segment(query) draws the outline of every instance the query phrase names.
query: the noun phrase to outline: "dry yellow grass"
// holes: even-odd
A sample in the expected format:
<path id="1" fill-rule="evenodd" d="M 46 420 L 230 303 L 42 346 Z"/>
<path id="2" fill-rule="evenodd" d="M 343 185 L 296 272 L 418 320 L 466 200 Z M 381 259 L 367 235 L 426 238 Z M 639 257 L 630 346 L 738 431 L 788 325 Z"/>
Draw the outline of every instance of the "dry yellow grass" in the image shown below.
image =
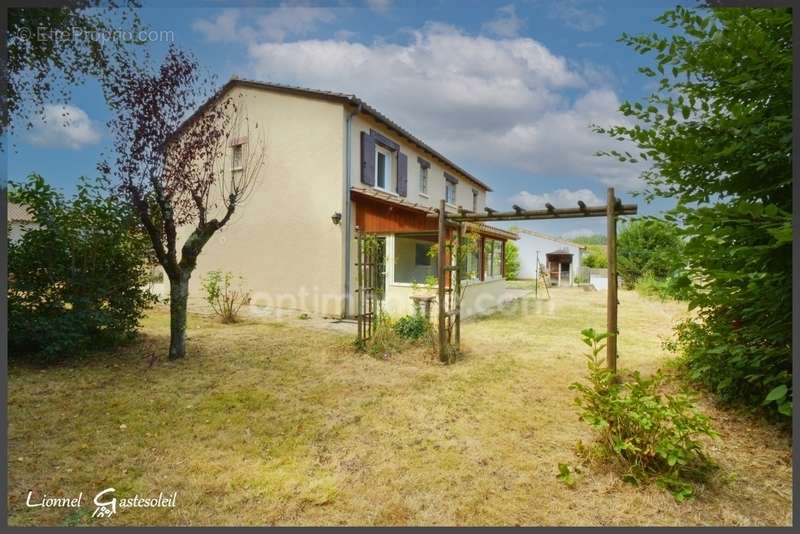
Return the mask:
<path id="1" fill-rule="evenodd" d="M 563 289 L 553 291 L 553 297 L 464 324 L 465 357 L 450 367 L 429 362 L 416 351 L 383 362 L 352 352 L 349 336 L 257 321 L 225 326 L 195 315 L 190 318 L 189 358 L 176 363 L 159 360 L 149 368 L 150 357 L 165 353 L 168 333 L 166 314 L 155 311 L 145 322 L 141 340 L 113 356 L 89 358 L 46 370 L 11 365 L 9 387 L 9 520 L 10 524 L 217 525 L 308 524 L 345 525 L 789 525 L 791 521 L 791 439 L 773 428 L 737 413 L 717 410 L 709 401 L 701 402 L 722 435 L 710 451 L 722 468 L 694 501 L 680 504 L 658 487 L 637 488 L 621 482 L 613 472 L 596 468 L 585 470 L 572 490 L 555 480 L 558 462 L 575 463 L 574 443 L 591 440 L 591 432 L 577 419 L 568 385 L 584 374 L 580 328 L 604 328 L 604 294 Z M 668 361 L 659 344 L 684 308 L 622 291 L 620 313 L 620 366 L 651 372 Z M 54 495 L 93 494 L 110 486 L 121 496 L 178 492 L 176 509 L 125 509 L 110 519 L 92 520 L 90 503 L 81 511 L 26 508 L 27 490 Z"/>

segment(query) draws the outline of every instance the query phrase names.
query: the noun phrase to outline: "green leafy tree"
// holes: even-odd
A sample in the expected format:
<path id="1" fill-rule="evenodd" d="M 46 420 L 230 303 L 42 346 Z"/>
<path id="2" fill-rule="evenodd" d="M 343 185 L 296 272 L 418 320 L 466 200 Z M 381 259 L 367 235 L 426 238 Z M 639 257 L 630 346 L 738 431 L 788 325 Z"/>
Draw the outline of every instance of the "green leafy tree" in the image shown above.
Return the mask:
<path id="1" fill-rule="evenodd" d="M 583 257 L 582 262 L 583 266 L 590 268 L 607 268 L 607 247 L 606 249 L 607 237 L 604 235 L 594 234 L 592 235 L 581 235 L 570 239 L 572 242 L 586 246 L 586 252 Z"/>
<path id="2" fill-rule="evenodd" d="M 656 19 L 670 29 L 669 35 L 623 35 L 620 40 L 641 54 L 655 54 L 655 65 L 639 69 L 656 82 L 657 90 L 644 102 L 624 102 L 619 109 L 634 124 L 596 130 L 638 146 L 638 155 L 613 151 L 606 153 L 623 161 L 648 160 L 653 166 L 644 172 L 647 198 L 659 196 L 675 198 L 677 206 L 666 218 L 678 223 L 685 242 L 690 306 L 697 310 L 696 317 L 678 327 L 675 348 L 681 349 L 690 376 L 707 385 L 725 400 L 767 405 L 784 416 L 791 416 L 791 320 L 792 176 L 791 169 L 792 117 L 792 16 L 789 9 L 724 8 L 695 11 L 678 6 Z"/>
<path id="3" fill-rule="evenodd" d="M 675 225 L 664 221 L 649 219 L 634 220 L 622 227 L 618 240 L 618 271 L 621 276 L 626 287 L 632 288 L 640 278 L 646 275 L 663 280 L 670 276 L 681 267 L 683 243 Z"/>
<path id="4" fill-rule="evenodd" d="M 19 239 L 8 242 L 9 259 L 8 268 L 9 353 L 13 358 L 24 355 L 45 358 L 77 354 L 85 349 L 111 345 L 133 338 L 144 311 L 155 299 L 148 291 L 148 241 L 140 229 L 135 213 L 126 205 L 104 191 L 104 184 L 80 181 L 76 195 L 69 200 L 47 184 L 41 176 L 31 175 L 26 182 L 15 184 L 9 192 L 11 201 L 25 205 L 33 216 L 34 224 L 28 227 Z"/>
<path id="5" fill-rule="evenodd" d="M 505 245 L 504 266 L 505 278 L 509 280 L 515 280 L 519 275 L 520 267 L 519 250 L 516 244 L 511 241 L 507 241 Z"/>
<path id="6" fill-rule="evenodd" d="M 583 259 L 583 265 L 589 268 L 607 268 L 607 253 L 605 245 L 587 245 L 587 251 L 586 255 Z"/>

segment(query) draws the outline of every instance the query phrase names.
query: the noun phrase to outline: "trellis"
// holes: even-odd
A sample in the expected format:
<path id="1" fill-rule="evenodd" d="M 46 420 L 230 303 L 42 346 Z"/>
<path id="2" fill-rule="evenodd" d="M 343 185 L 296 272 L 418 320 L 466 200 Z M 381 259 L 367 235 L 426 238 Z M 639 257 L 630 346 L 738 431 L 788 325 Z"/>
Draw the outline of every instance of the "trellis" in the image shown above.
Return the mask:
<path id="1" fill-rule="evenodd" d="M 623 204 L 615 195 L 613 187 L 607 190 L 607 204 L 603 206 L 588 206 L 580 200 L 577 208 L 564 208 L 558 209 L 547 202 L 545 210 L 525 210 L 515 205 L 512 212 L 500 212 L 486 208 L 486 215 L 462 210 L 457 213 L 447 214 L 445 207 L 445 199 L 441 200 L 437 211 L 438 223 L 438 346 L 440 361 L 448 362 L 453 348 L 460 351 L 460 294 L 462 270 L 457 261 L 452 266 L 448 260 L 446 246 L 448 229 L 455 229 L 456 245 L 453 249 L 457 251 L 464 234 L 465 223 L 479 223 L 492 221 L 561 219 L 591 217 L 607 217 L 608 284 L 607 301 L 607 331 L 611 334 L 607 339 L 607 367 L 616 373 L 617 351 L 617 317 L 618 305 L 617 290 L 616 223 L 617 217 L 624 215 L 634 215 L 638 212 L 636 204 Z"/>
<path id="2" fill-rule="evenodd" d="M 356 227 L 355 232 L 357 244 L 357 260 L 355 264 L 357 275 L 357 286 L 356 290 L 357 300 L 357 339 L 360 344 L 366 341 L 373 335 L 375 328 L 375 320 L 378 310 L 380 296 L 377 287 L 380 275 L 378 271 L 380 263 L 377 258 L 378 248 L 369 236 Z"/>

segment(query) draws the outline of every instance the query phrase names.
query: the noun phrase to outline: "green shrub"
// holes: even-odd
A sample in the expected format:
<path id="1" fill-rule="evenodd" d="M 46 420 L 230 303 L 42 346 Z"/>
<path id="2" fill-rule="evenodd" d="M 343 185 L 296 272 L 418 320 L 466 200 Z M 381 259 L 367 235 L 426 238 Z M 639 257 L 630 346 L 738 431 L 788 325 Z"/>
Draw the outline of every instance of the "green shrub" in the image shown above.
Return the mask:
<path id="1" fill-rule="evenodd" d="M 415 341 L 426 335 L 432 326 L 423 314 L 415 314 L 413 315 L 407 315 L 400 318 L 395 322 L 393 328 L 398 335 L 403 338 L 411 341 Z"/>
<path id="2" fill-rule="evenodd" d="M 434 353 L 438 347 L 433 325 L 429 323 L 423 315 L 417 314 L 404 316 L 395 321 L 390 315 L 381 311 L 376 317 L 373 332 L 370 338 L 361 343 L 356 342 L 356 349 L 364 351 L 375 358 L 387 359 L 393 355 L 413 347 L 424 347 L 429 346 Z"/>
<path id="3" fill-rule="evenodd" d="M 599 355 L 606 345 L 602 342 L 609 334 L 597 334 L 591 328 L 582 332 L 584 342 L 592 348 L 588 356 L 588 384 L 574 383 L 569 387 L 580 395 L 574 400 L 581 410 L 580 417 L 598 433 L 598 447 L 603 457 L 616 459 L 624 468 L 623 479 L 633 483 L 645 483 L 651 480 L 670 491 L 679 502 L 694 496 L 694 481 L 702 480 L 713 465 L 704 452 L 699 440 L 701 436 L 716 437 L 708 418 L 697 410 L 690 397 L 684 394 L 660 394 L 663 378 L 660 371 L 650 379 L 644 379 L 635 371 L 629 382 L 622 383 L 603 364 Z"/>
<path id="4" fill-rule="evenodd" d="M 650 273 L 646 273 L 635 282 L 635 290 L 643 296 L 657 298 L 664 300 L 668 297 L 666 290 L 666 281 L 662 279 L 659 279 Z"/>
<path id="5" fill-rule="evenodd" d="M 207 273 L 202 280 L 202 286 L 205 292 L 205 299 L 223 323 L 233 323 L 237 321 L 241 307 L 250 302 L 250 293 L 243 288 L 243 278 L 234 276 L 231 272 L 224 272 L 216 270 Z"/>
<path id="6" fill-rule="evenodd" d="M 515 280 L 518 278 L 521 266 L 520 264 L 519 251 L 518 246 L 512 241 L 508 241 L 505 243 L 504 264 L 504 268 L 505 278 L 508 280 Z"/>
<path id="7" fill-rule="evenodd" d="M 75 196 L 69 200 L 47 184 L 41 176 L 31 174 L 26 182 L 13 184 L 9 192 L 9 200 L 27 206 L 36 221 L 19 239 L 8 243 L 8 304 L 9 322 L 8 335 L 9 353 L 12 357 L 25 356 L 47 359 L 63 356 L 72 356 L 90 348 L 106 347 L 131 339 L 146 308 L 157 300 L 147 289 L 150 276 L 148 257 L 149 243 L 138 226 L 138 219 L 129 207 L 108 193 L 104 183 L 81 180 Z"/>
<path id="8" fill-rule="evenodd" d="M 583 259 L 583 266 L 590 268 L 599 268 L 604 269 L 608 267 L 606 247 L 605 245 L 591 245 L 587 245 L 587 251 Z"/>
<path id="9" fill-rule="evenodd" d="M 373 333 L 366 343 L 366 350 L 371 356 L 383 359 L 387 359 L 392 355 L 402 350 L 406 344 L 403 338 L 397 333 L 392 318 L 386 313 L 383 312 L 376 315 Z"/>
<path id="10" fill-rule="evenodd" d="M 636 219 L 622 226 L 618 240 L 618 271 L 628 289 L 633 289 L 636 285 L 640 278 L 648 276 L 655 280 L 663 280 L 681 266 L 683 250 L 683 242 L 679 234 L 678 228 L 670 222 L 651 219 Z"/>

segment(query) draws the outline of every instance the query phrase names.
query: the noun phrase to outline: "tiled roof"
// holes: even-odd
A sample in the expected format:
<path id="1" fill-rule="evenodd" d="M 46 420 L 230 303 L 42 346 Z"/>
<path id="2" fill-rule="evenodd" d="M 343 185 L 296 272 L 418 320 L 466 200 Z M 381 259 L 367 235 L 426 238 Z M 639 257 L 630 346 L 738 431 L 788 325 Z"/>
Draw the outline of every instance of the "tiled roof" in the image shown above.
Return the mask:
<path id="1" fill-rule="evenodd" d="M 240 85 L 286 93 L 335 101 L 354 106 L 360 111 L 369 115 L 392 130 L 396 132 L 421 149 L 429 153 L 442 162 L 465 176 L 488 191 L 492 190 L 488 185 L 412 134 L 407 130 L 354 94 L 321 90 L 276 83 L 245 79 L 233 77 L 222 87 L 220 91 L 199 109 L 204 108 L 234 85 Z"/>

